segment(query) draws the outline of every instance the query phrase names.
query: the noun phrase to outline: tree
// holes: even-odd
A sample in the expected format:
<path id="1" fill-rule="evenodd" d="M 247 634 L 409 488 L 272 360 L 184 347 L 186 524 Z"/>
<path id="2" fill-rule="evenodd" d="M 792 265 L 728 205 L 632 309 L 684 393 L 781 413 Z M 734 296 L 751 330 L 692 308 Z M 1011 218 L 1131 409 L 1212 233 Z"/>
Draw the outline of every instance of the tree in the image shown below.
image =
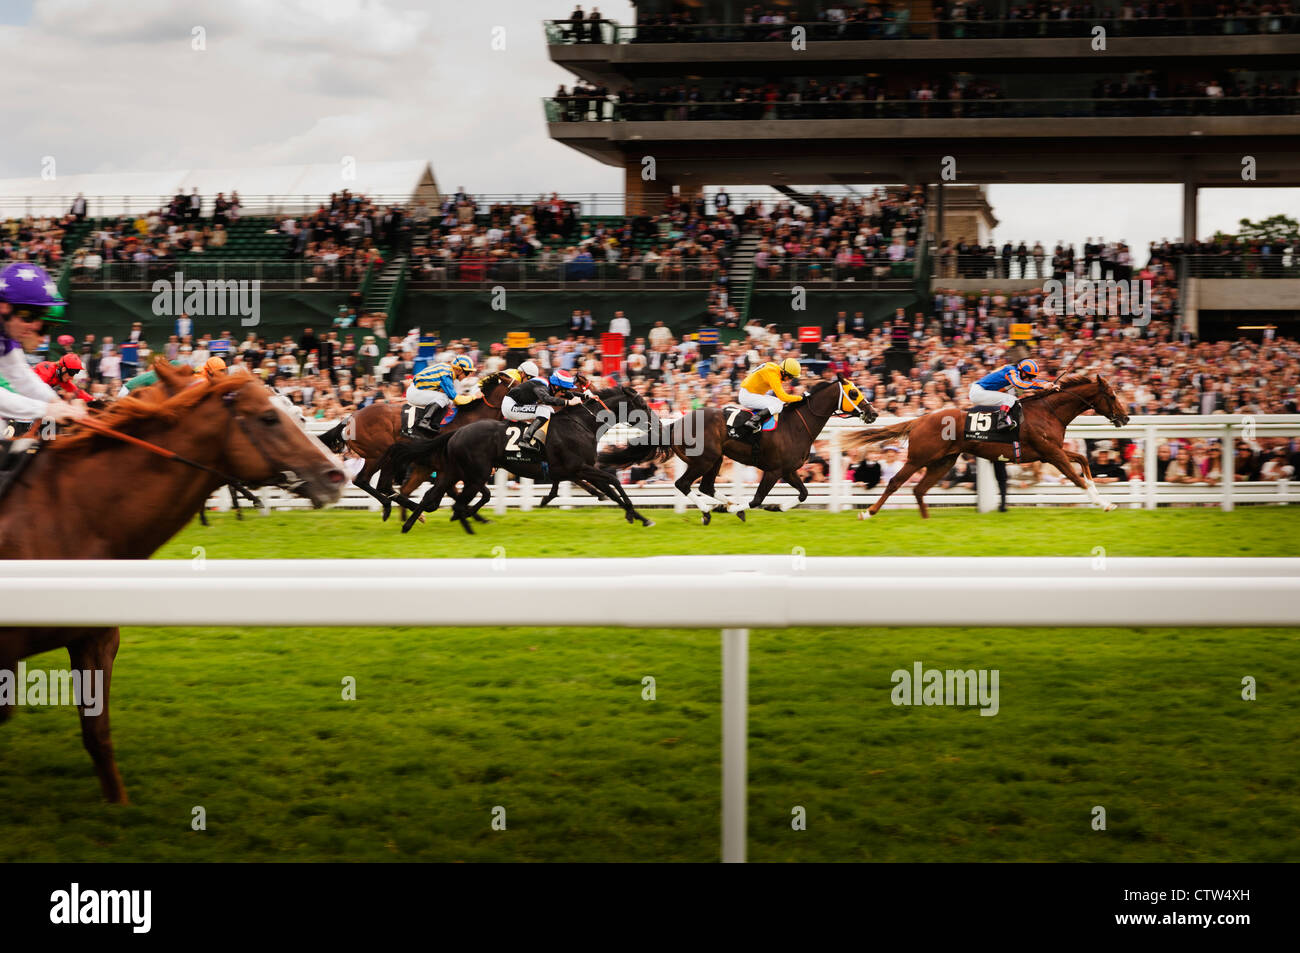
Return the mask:
<path id="1" fill-rule="evenodd" d="M 1256 222 L 1244 218 L 1239 221 L 1239 231 L 1235 236 L 1216 231 L 1215 240 L 1225 239 L 1230 240 L 1235 239 L 1242 242 L 1265 242 L 1274 246 L 1293 246 L 1300 242 L 1300 222 L 1281 214 L 1277 214 Z"/>

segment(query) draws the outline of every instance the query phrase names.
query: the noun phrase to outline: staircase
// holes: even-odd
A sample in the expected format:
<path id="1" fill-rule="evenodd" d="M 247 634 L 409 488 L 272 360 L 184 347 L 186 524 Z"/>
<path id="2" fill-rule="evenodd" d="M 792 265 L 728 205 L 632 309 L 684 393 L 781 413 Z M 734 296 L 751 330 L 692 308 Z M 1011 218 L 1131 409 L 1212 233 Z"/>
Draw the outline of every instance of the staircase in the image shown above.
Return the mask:
<path id="1" fill-rule="evenodd" d="M 408 257 L 400 256 L 388 262 L 380 273 L 374 275 L 373 270 L 368 271 L 361 287 L 362 297 L 361 309 L 363 313 L 382 312 L 388 316 L 388 329 L 393 327 L 404 296 L 408 266 Z"/>
<path id="2" fill-rule="evenodd" d="M 728 300 L 730 305 L 736 308 L 742 326 L 748 319 L 748 311 L 753 292 L 755 273 L 753 263 L 754 257 L 760 244 L 760 235 L 755 231 L 745 232 L 738 241 L 732 252 L 728 269 Z"/>

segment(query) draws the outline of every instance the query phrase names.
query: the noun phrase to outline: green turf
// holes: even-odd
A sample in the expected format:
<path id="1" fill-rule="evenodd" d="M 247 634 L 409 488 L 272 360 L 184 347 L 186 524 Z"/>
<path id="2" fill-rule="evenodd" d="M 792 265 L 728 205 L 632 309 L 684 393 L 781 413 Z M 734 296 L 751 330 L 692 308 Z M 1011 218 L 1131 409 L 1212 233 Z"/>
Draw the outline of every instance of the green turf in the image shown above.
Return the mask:
<path id="1" fill-rule="evenodd" d="M 870 521 L 859 521 L 853 512 L 795 511 L 787 513 L 752 512 L 744 523 L 730 515 L 717 516 L 704 528 L 698 511 L 647 510 L 656 526 L 627 525 L 610 507 L 597 510 L 510 512 L 469 536 L 438 513 L 403 535 L 395 518 L 383 524 L 376 513 L 328 511 L 250 515 L 240 522 L 231 514 L 214 515 L 209 528 L 193 523 L 158 552 L 161 558 L 191 558 L 195 546 L 202 546 L 207 558 L 420 557 L 493 557 L 503 545 L 507 557 L 584 557 L 751 553 L 783 554 L 801 546 L 807 556 L 982 556 L 1015 555 L 1090 556 L 1098 545 L 1110 556 L 1300 556 L 1300 507 L 1249 507 L 1227 513 L 1211 508 L 1100 511 L 1093 509 L 1013 509 L 1006 513 L 979 514 L 968 508 L 932 509 L 931 519 L 922 521 L 914 510 L 886 510 Z"/>
<path id="2" fill-rule="evenodd" d="M 114 729 L 121 769 L 134 803 L 126 808 L 103 805 L 70 709 L 21 709 L 0 731 L 0 860 L 715 860 L 718 852 L 720 655 L 717 631 L 509 629 L 133 629 L 126 629 L 114 682 Z M 1296 860 L 1297 856 L 1300 630 L 1039 629 L 859 630 L 755 630 L 751 648 L 749 841 L 752 860 L 1098 860 Z M 441 521 L 404 536 L 369 513 L 291 514 L 189 527 L 161 555 L 185 559 L 200 544 L 208 557 L 489 555 L 496 544 L 523 555 L 641 555 L 662 552 L 783 552 L 800 545 L 810 554 L 992 554 L 1123 555 L 1297 555 L 1297 511 L 1272 509 L 1138 511 L 1021 511 L 1002 515 L 943 510 L 926 524 L 905 510 L 862 524 L 850 514 L 755 514 L 747 525 L 731 518 L 708 526 L 669 513 L 652 529 L 628 527 L 607 511 L 508 515 L 471 538 Z M 1001 696 L 998 716 L 982 718 L 975 708 L 893 706 L 890 675 L 918 660 L 929 668 L 998 668 Z M 29 659 L 29 667 L 65 667 L 66 653 Z M 191 809 L 206 808 L 208 830 L 191 831 Z M 1257 679 L 1258 700 L 1241 700 L 1242 677 Z M 807 809 L 808 830 L 790 829 L 793 807 Z M 357 679 L 357 701 L 340 698 L 345 676 Z M 505 807 L 507 830 L 491 830 L 491 810 Z M 1109 814 L 1106 832 L 1090 828 L 1098 804 Z M 641 698 L 646 675 L 656 678 L 656 700 Z"/>

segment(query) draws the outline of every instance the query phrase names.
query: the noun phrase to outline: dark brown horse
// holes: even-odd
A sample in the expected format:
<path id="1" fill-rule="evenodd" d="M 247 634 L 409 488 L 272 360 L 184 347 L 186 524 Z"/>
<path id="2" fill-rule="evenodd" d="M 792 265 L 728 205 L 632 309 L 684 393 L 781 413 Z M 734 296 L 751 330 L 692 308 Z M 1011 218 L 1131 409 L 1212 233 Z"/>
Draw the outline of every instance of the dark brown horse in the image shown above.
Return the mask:
<path id="1" fill-rule="evenodd" d="M 384 521 L 390 517 L 393 498 L 390 487 L 384 485 L 370 486 L 371 477 L 381 470 L 385 454 L 400 438 L 405 404 L 376 403 L 363 408 L 321 436 L 322 443 L 337 453 L 347 449 L 364 460 L 363 466 L 353 479 L 354 484 L 381 503 Z M 480 385 L 481 397 L 458 407 L 455 418 L 442 429 L 445 433 L 470 423 L 485 419 L 501 419 L 501 400 L 515 382 L 504 371 L 484 377 Z M 405 509 L 411 493 L 428 479 L 434 470 L 425 461 L 414 464 L 398 493 Z"/>
<path id="2" fill-rule="evenodd" d="M 703 407 L 661 427 L 661 432 L 647 441 L 601 453 L 597 462 L 602 466 L 623 467 L 649 460 L 665 461 L 675 455 L 687 464 L 674 486 L 704 512 L 703 523 L 709 523 L 713 509 L 726 508 L 745 519 L 745 509 L 760 506 L 771 488 L 782 478 L 799 493 L 797 502 L 771 509 L 788 509 L 807 499 L 807 489 L 797 472 L 808 458 L 811 447 L 832 416 L 857 416 L 869 424 L 878 416 L 860 389 L 851 381 L 837 374 L 834 379 L 813 383 L 801 400 L 785 405 L 774 430 L 761 434 L 758 444 L 726 437 L 728 410 Z M 737 504 L 720 497 L 714 485 L 724 456 L 760 469 L 763 474 L 753 499 L 747 504 Z M 698 491 L 692 487 L 697 480 L 701 481 Z"/>
<path id="3" fill-rule="evenodd" d="M 213 491 L 226 482 L 285 486 L 319 506 L 337 500 L 346 480 L 337 460 L 272 403 L 270 390 L 246 374 L 185 384 L 190 372 L 159 361 L 154 365 L 166 386 L 147 396 L 122 398 L 93 420 L 98 424 L 151 443 L 190 461 L 164 460 L 145 449 L 80 428 L 57 438 L 33 457 L 0 503 L 0 559 L 146 559 L 196 515 Z M 103 706 L 95 716 L 81 711 L 82 740 L 93 761 L 106 799 L 124 804 L 128 798 L 115 762 L 109 726 L 109 686 L 120 637 L 118 628 L 0 628 L 0 669 L 15 671 L 18 660 L 62 646 L 68 649 L 73 670 L 103 671 Z M 0 722 L 12 713 L 10 706 L 0 706 Z"/>
<path id="4" fill-rule="evenodd" d="M 1095 486 L 1086 456 L 1065 449 L 1063 444 L 1066 426 L 1083 412 L 1094 411 L 1118 427 L 1128 423 L 1127 408 L 1103 376 L 1076 375 L 1063 379 L 1056 388 L 1021 398 L 1020 457 L 1012 443 L 968 440 L 964 437 L 967 412 L 957 408 L 944 409 L 887 427 L 864 431 L 849 437 L 848 446 L 856 448 L 904 437 L 908 439 L 907 461 L 864 515 L 874 517 L 888 498 L 918 470 L 926 471 L 913 490 L 922 518 L 929 518 L 924 495 L 950 470 L 960 454 L 967 453 L 990 460 L 1027 462 L 1046 461 L 1054 466 L 1106 511 L 1116 507 L 1103 501 Z M 1073 464 L 1078 464 L 1082 474 L 1076 473 Z"/>

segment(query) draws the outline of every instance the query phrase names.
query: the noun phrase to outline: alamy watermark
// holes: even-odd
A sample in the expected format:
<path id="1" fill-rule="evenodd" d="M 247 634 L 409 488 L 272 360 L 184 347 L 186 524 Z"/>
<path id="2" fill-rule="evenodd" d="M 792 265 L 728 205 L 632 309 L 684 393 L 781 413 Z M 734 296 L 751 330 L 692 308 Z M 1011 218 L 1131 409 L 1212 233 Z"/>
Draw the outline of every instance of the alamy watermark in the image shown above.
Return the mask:
<path id="1" fill-rule="evenodd" d="M 184 314 L 194 317 L 239 316 L 243 327 L 252 327 L 260 324 L 261 280 L 213 280 L 185 279 L 182 271 L 176 271 L 172 280 L 160 278 L 152 283 L 151 290 L 156 294 L 151 307 L 154 315 L 175 317 Z"/>
<path id="2" fill-rule="evenodd" d="M 999 670 L 950 670 L 924 669 L 921 661 L 915 661 L 911 671 L 904 669 L 895 670 L 890 677 L 895 686 L 891 691 L 891 700 L 895 706 L 979 706 L 981 716 L 995 716 L 999 710 Z"/>
<path id="3" fill-rule="evenodd" d="M 104 701 L 104 674 L 102 670 L 28 670 L 25 662 L 18 662 L 17 671 L 0 668 L 0 706 L 65 706 L 72 705 L 82 708 L 87 715 L 96 716 L 102 713 Z"/>
<path id="4" fill-rule="evenodd" d="M 632 446 L 665 448 L 681 446 L 686 456 L 698 456 L 704 452 L 704 433 L 701 424 L 701 415 L 689 412 L 677 420 L 663 421 L 657 415 L 635 408 L 629 408 L 621 405 L 614 409 L 602 409 L 596 413 L 598 424 L 597 435 L 598 441 L 609 435 L 610 439 Z"/>
<path id="5" fill-rule="evenodd" d="M 1076 279 L 1068 274 L 1064 283 L 1056 279 L 1049 279 L 1042 284 L 1045 295 L 1044 307 L 1057 315 L 1086 317 L 1105 316 L 1125 316 L 1142 319 L 1133 321 L 1135 327 L 1143 327 L 1150 323 L 1152 304 L 1152 283 L 1149 279 L 1113 280 Z"/>

